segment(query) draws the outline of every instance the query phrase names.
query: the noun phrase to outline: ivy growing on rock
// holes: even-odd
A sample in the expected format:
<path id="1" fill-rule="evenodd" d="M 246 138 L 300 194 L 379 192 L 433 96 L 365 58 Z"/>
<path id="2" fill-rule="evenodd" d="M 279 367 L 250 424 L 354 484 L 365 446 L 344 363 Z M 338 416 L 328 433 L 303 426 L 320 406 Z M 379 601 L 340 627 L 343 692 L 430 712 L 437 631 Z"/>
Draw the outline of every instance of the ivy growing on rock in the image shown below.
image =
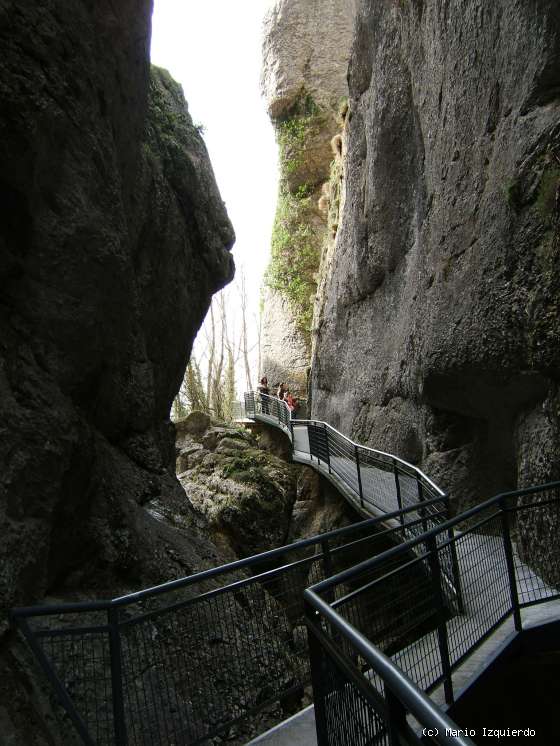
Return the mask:
<path id="1" fill-rule="evenodd" d="M 320 260 L 322 233 L 317 226 L 316 192 L 318 185 L 307 180 L 306 167 L 306 154 L 310 144 L 325 125 L 327 115 L 303 89 L 294 103 L 282 118 L 277 121 L 277 136 L 280 154 L 280 185 L 277 209 L 272 237 L 271 259 L 265 278 L 266 285 L 279 293 L 289 301 L 294 311 L 297 325 L 301 333 L 309 340 L 313 313 L 313 302 L 317 287 L 316 278 Z"/>
<path id="2" fill-rule="evenodd" d="M 312 320 L 313 300 L 316 290 L 316 273 L 319 265 L 321 240 L 312 225 L 314 209 L 310 186 L 301 185 L 293 195 L 285 185 L 281 186 L 272 237 L 271 259 L 266 276 L 266 282 L 269 287 L 279 292 L 289 300 L 295 311 L 298 325 L 303 334 L 309 334 Z"/>

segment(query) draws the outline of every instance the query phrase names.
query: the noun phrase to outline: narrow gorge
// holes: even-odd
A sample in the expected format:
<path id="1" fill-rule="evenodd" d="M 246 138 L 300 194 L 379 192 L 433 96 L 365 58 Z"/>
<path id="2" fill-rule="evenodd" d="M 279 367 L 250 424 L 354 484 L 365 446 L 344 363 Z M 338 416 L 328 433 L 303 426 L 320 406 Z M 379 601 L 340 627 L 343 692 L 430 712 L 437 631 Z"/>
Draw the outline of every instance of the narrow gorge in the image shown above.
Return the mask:
<path id="1" fill-rule="evenodd" d="M 351 599 L 347 619 L 390 658 L 425 638 L 439 641 L 470 610 L 459 577 L 460 549 L 437 559 L 440 525 L 496 494 L 560 480 L 560 279 L 560 5 L 554 0 L 278 0 L 269 3 L 262 30 L 261 95 L 279 147 L 278 196 L 270 246 L 262 287 L 258 352 L 224 342 L 228 309 L 212 332 L 212 356 L 222 334 L 220 376 L 231 361 L 229 390 L 242 399 L 241 377 L 287 384 L 308 409 L 293 410 L 273 396 L 250 392 L 239 417 L 218 418 L 209 402 L 172 421 L 171 413 L 213 296 L 233 281 L 235 232 L 219 189 L 199 122 L 191 116 L 183 88 L 168 71 L 151 63 L 152 14 L 162 0 L 0 0 L 0 605 L 0 746 L 244 744 L 316 701 L 322 685 L 322 710 L 333 704 L 343 746 L 354 731 L 346 727 L 352 682 L 363 675 L 362 690 L 376 682 L 374 668 L 324 619 L 313 649 L 309 587 L 343 577 L 322 599 L 336 611 Z M 523 512 L 517 496 L 508 515 L 476 534 L 490 599 L 504 600 L 491 584 L 493 543 L 507 530 L 508 583 L 517 574 L 555 600 L 560 582 L 560 511 L 554 485 Z M 329 674 L 325 651 L 311 685 L 310 658 L 331 632 L 335 647 L 355 668 L 353 681 Z M 46 606 L 38 624 L 17 627 L 13 609 Z M 471 531 L 470 519 L 443 534 L 444 543 Z M 50 683 L 40 669 L 41 652 L 54 665 Z M 326 745 L 324 727 L 302 744 Z M 368 489 L 386 508 L 368 509 Z M 356 727 L 378 720 L 364 709 Z M 387 565 L 366 565 L 388 551 Z M 410 564 L 409 587 L 398 572 Z"/>

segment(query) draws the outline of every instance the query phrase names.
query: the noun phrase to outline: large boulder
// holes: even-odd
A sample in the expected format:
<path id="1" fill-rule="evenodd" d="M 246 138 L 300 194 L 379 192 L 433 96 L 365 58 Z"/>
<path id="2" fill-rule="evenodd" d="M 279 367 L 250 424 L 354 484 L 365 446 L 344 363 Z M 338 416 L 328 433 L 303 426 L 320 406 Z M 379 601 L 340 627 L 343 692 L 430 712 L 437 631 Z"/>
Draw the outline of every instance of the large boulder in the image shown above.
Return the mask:
<path id="1" fill-rule="evenodd" d="M 206 523 L 208 532 L 215 544 L 230 557 L 246 557 L 285 544 L 290 530 L 293 504 L 297 496 L 297 483 L 301 468 L 291 464 L 281 457 L 261 448 L 255 437 L 245 430 L 213 422 L 206 432 L 180 436 L 181 449 L 177 461 L 178 476 L 191 504 Z"/>

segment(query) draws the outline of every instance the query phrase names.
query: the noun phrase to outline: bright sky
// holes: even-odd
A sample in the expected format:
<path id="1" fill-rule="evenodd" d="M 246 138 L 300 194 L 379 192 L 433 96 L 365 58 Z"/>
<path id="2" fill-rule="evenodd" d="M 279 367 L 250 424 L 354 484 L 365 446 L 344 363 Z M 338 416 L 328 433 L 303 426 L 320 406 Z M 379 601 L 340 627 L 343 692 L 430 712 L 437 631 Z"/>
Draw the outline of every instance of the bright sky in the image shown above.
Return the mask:
<path id="1" fill-rule="evenodd" d="M 251 316 L 257 315 L 262 274 L 268 261 L 272 223 L 276 204 L 277 184 L 277 157 L 273 129 L 266 113 L 259 86 L 261 61 L 262 25 L 264 13 L 274 0 L 155 0 L 152 35 L 152 62 L 169 70 L 173 77 L 182 84 L 193 121 L 204 126 L 204 136 L 221 194 L 236 232 L 237 240 L 233 251 L 237 268 L 243 267 L 246 275 Z"/>

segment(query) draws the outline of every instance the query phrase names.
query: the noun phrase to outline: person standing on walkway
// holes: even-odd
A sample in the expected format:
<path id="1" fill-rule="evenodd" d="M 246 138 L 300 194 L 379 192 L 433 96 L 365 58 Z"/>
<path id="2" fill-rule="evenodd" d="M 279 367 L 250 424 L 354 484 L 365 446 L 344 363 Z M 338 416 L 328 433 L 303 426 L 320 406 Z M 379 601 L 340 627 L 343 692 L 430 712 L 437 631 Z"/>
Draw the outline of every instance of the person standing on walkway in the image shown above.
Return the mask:
<path id="1" fill-rule="evenodd" d="M 287 390 L 284 396 L 284 399 L 291 413 L 292 418 L 296 419 L 298 404 L 297 399 L 293 396 L 289 390 Z"/>
<path id="2" fill-rule="evenodd" d="M 263 376 L 260 381 L 260 385 L 256 388 L 260 396 L 261 406 L 261 410 L 263 414 L 269 414 L 269 408 L 268 402 L 269 390 L 267 376 Z"/>

